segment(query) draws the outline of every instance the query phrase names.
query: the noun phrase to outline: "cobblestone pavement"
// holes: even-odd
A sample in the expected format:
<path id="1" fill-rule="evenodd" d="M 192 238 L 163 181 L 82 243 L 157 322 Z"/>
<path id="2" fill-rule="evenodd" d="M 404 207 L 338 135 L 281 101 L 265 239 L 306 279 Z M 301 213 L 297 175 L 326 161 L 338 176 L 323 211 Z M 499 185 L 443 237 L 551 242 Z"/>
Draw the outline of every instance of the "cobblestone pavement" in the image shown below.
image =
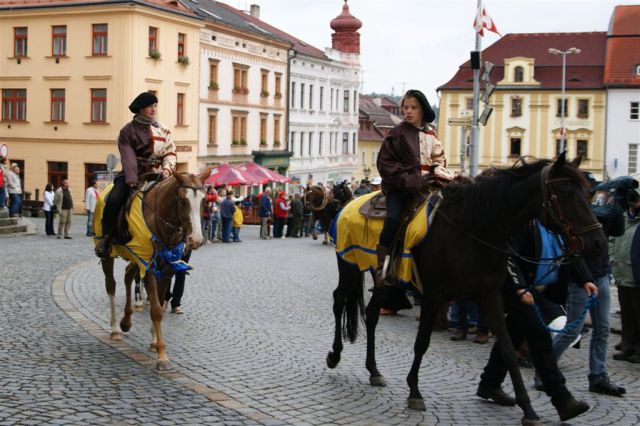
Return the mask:
<path id="1" fill-rule="evenodd" d="M 167 373 L 155 372 L 155 354 L 148 352 L 150 322 L 147 311 L 133 314 L 133 328 L 120 343 L 108 340 L 108 302 L 100 269 L 89 238 L 83 236 L 84 217 L 76 217 L 71 240 L 56 240 L 41 235 L 0 238 L 1 301 L 5 322 L 0 324 L 0 359 L 5 373 L 0 377 L 0 425 L 9 424 L 309 424 L 466 424 L 481 425 L 520 424 L 520 409 L 496 406 L 473 396 L 491 345 L 450 342 L 450 333 L 435 333 L 421 371 L 421 388 L 428 410 L 421 413 L 405 409 L 408 390 L 405 381 L 413 355 L 417 308 L 395 317 L 382 317 L 378 327 L 377 353 L 379 366 L 389 385 L 384 388 L 371 388 L 364 365 L 365 347 L 363 338 L 354 345 L 346 344 L 341 363 L 334 371 L 327 368 L 324 360 L 333 339 L 332 292 L 338 280 L 333 249 L 310 239 L 259 240 L 257 227 L 245 226 L 241 232 L 242 244 L 207 244 L 192 255 L 193 272 L 188 276 L 183 304 L 185 315 L 166 314 L 163 323 L 172 370 Z M 577 419 L 576 424 L 640 424 L 640 371 L 637 365 L 609 360 L 611 378 L 628 388 L 626 398 L 600 396 L 587 391 L 587 343 L 581 349 L 569 351 L 560 364 L 573 394 L 591 403 L 591 411 Z M 559 422 L 547 396 L 530 388 L 534 407 L 548 425 Z M 125 286 L 119 285 L 117 294 L 121 313 Z M 118 280 L 122 285 L 123 262 L 117 262 Z M 532 382 L 532 370 L 522 370 L 527 384 Z M 620 339 L 613 335 L 611 346 Z M 43 221 L 33 220 L 42 229 Z"/>

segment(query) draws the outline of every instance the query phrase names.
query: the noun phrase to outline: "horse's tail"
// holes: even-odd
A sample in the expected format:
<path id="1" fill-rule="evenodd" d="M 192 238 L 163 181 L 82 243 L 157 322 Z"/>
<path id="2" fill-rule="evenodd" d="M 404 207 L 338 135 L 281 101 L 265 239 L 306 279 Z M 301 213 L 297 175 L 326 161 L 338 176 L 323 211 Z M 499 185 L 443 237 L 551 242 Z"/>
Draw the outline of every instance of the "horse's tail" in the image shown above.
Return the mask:
<path id="1" fill-rule="evenodd" d="M 347 262 L 338 256 L 339 276 L 339 285 L 336 294 L 343 298 L 342 334 L 344 339 L 348 339 L 353 344 L 357 339 L 360 322 L 364 320 L 365 308 L 364 304 L 363 283 L 363 275 L 357 266 Z"/>

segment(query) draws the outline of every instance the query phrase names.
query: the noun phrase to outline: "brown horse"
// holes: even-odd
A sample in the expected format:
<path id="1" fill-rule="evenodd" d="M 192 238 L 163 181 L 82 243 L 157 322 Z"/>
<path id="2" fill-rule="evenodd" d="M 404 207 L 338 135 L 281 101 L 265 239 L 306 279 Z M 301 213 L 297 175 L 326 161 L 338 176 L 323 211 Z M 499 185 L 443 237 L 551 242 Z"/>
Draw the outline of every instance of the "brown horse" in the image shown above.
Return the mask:
<path id="1" fill-rule="evenodd" d="M 514 349 L 505 324 L 501 288 L 505 278 L 508 255 L 507 244 L 509 237 L 536 217 L 548 228 L 564 235 L 565 240 L 572 250 L 595 251 L 606 249 L 606 240 L 600 226 L 591 210 L 586 191 L 587 183 L 582 173 L 578 169 L 580 158 L 570 164 L 563 153 L 556 161 L 542 160 L 533 163 L 519 162 L 511 168 L 496 171 L 469 184 L 452 184 L 443 191 L 444 196 L 424 242 L 412 250 L 414 278 L 423 288 L 420 324 L 415 342 L 413 363 L 407 378 L 409 387 L 408 408 L 424 410 L 425 404 L 418 386 L 418 375 L 423 356 L 427 352 L 436 317 L 445 302 L 469 297 L 477 302 L 483 317 L 495 335 L 507 365 L 515 391 L 517 403 L 524 412 L 523 423 L 534 424 L 540 420 L 532 407 L 518 367 Z M 338 256 L 339 283 L 333 294 L 334 300 L 333 310 L 335 318 L 334 341 L 326 360 L 329 368 L 336 368 L 341 358 L 343 335 L 352 342 L 357 338 L 360 317 L 364 315 L 363 274 L 359 267 Z M 385 381 L 378 369 L 375 357 L 375 333 L 379 312 L 386 289 L 376 287 L 366 310 L 367 347 L 366 364 L 372 386 L 385 386 Z M 349 230 L 348 215 L 342 214 L 338 220 L 338 228 Z"/>
<path id="2" fill-rule="evenodd" d="M 311 225 L 312 229 L 312 238 L 317 241 L 318 235 L 315 224 L 319 221 L 321 231 L 324 235 L 323 244 L 328 244 L 328 230 L 331 223 L 338 213 L 347 203 L 353 199 L 353 195 L 349 187 L 349 184 L 345 182 L 339 182 L 329 192 L 322 186 L 316 185 L 312 186 L 305 192 L 303 201 L 306 208 L 312 211 Z"/>
<path id="3" fill-rule="evenodd" d="M 198 176 L 173 172 L 173 176 L 157 183 L 146 192 L 142 191 L 135 193 L 128 219 L 128 228 L 133 240 L 125 245 L 114 245 L 109 257 L 102 260 L 106 289 L 110 300 L 111 326 L 111 340 L 122 340 L 122 332 L 130 331 L 132 308 L 131 284 L 135 276 L 144 271 L 143 276 L 150 305 L 150 316 L 153 324 L 151 350 L 157 351 L 157 369 L 168 369 L 169 360 L 166 354 L 161 324 L 163 312 L 164 295 L 174 273 L 172 262 L 178 260 L 185 242 L 188 248 L 195 250 L 203 244 L 203 238 L 200 219 L 205 195 L 203 181 L 211 174 L 209 170 Z M 114 278 L 114 260 L 116 256 L 131 261 L 125 270 L 126 302 L 124 315 L 119 324 L 116 318 L 115 296 L 116 282 Z M 101 193 L 96 209 L 96 218 L 95 225 L 99 223 L 105 195 Z M 100 237 L 101 229 L 94 225 L 97 237 L 96 242 Z M 138 220 L 133 218 L 136 208 L 139 213 Z M 142 253 L 149 253 L 149 257 Z"/>

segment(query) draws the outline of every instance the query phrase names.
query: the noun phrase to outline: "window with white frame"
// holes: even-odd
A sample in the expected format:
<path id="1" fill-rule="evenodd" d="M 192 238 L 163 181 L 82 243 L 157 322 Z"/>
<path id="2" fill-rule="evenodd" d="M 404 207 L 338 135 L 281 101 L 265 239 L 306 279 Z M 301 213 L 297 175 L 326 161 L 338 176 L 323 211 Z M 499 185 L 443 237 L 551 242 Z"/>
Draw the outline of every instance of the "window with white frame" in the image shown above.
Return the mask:
<path id="1" fill-rule="evenodd" d="M 638 144 L 629 144 L 628 149 L 628 174 L 633 174 L 638 172 Z"/>
<path id="2" fill-rule="evenodd" d="M 638 120 L 640 117 L 640 102 L 635 101 L 637 102 L 630 102 L 630 119 L 633 120 Z"/>

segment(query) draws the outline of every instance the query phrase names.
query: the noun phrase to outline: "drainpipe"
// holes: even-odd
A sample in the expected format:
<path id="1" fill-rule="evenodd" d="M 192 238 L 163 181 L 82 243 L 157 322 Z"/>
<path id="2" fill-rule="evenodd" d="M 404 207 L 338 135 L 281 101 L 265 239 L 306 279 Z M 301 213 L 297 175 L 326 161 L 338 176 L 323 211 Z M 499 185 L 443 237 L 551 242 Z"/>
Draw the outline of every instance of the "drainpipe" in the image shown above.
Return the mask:
<path id="1" fill-rule="evenodd" d="M 290 151 L 290 130 L 290 121 L 291 89 L 291 60 L 297 56 L 297 52 L 293 49 L 289 48 L 287 52 L 287 83 L 286 94 L 287 92 L 286 101 L 286 110 L 285 108 L 286 118 L 285 132 L 286 148 L 285 146 L 286 151 Z M 285 184 L 285 187 L 288 193 L 288 184 Z"/>

